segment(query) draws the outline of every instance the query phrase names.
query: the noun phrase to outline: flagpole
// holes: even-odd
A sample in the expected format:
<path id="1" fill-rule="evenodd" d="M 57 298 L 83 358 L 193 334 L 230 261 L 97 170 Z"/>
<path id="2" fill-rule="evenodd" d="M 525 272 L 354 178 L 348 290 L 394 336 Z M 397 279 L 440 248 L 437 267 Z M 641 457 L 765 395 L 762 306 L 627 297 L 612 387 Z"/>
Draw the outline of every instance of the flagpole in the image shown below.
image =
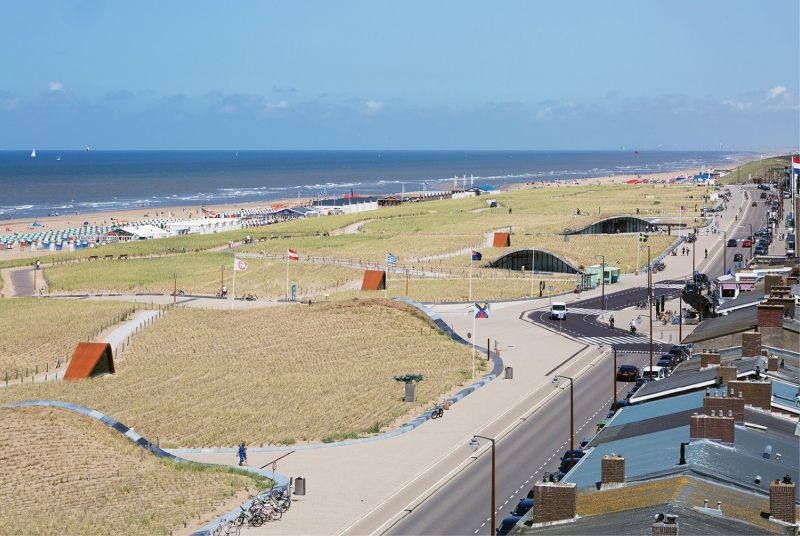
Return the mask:
<path id="1" fill-rule="evenodd" d="M 473 305 L 473 320 L 472 341 L 471 339 L 472 345 L 472 379 L 475 380 L 475 351 L 476 329 L 476 320 L 477 308 Z"/>
<path id="2" fill-rule="evenodd" d="M 469 274 L 469 296 L 468 300 L 472 303 L 472 263 L 473 265 L 472 256 L 472 252 L 470 252 Z"/>
<path id="3" fill-rule="evenodd" d="M 287 248 L 286 255 L 286 290 L 285 299 L 288 303 L 289 289 L 289 251 Z"/>
<path id="4" fill-rule="evenodd" d="M 638 275 L 638 272 L 640 268 L 640 252 L 641 236 L 641 232 L 637 238 L 637 258 L 635 270 Z"/>
<path id="5" fill-rule="evenodd" d="M 232 296 L 231 305 L 231 309 L 232 311 L 234 307 L 235 295 L 235 275 L 237 270 L 236 269 L 236 259 L 234 258 L 233 278 L 232 283 Z"/>
<path id="6" fill-rule="evenodd" d="M 389 268 L 388 255 L 387 253 L 386 266 L 386 272 L 384 290 L 384 298 L 388 298 L 388 290 L 389 272 Z"/>

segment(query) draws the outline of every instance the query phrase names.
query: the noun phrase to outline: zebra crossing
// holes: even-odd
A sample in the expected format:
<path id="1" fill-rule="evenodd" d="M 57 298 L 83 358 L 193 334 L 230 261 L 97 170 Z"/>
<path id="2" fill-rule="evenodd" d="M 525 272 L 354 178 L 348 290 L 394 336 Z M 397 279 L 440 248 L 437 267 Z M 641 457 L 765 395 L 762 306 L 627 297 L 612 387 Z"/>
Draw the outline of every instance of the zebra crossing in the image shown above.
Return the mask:
<path id="1" fill-rule="evenodd" d="M 576 307 L 572 307 L 568 306 L 568 314 L 591 315 L 598 316 L 608 311 L 603 311 L 599 309 L 588 308 Z"/>
<path id="2" fill-rule="evenodd" d="M 578 340 L 587 344 L 598 345 L 614 345 L 637 344 L 649 343 L 649 338 L 636 335 L 628 335 L 624 336 L 610 336 L 588 337 L 577 337 Z"/>
<path id="3" fill-rule="evenodd" d="M 656 283 L 654 287 L 656 289 L 674 289 L 681 290 L 685 287 L 685 283 Z"/>

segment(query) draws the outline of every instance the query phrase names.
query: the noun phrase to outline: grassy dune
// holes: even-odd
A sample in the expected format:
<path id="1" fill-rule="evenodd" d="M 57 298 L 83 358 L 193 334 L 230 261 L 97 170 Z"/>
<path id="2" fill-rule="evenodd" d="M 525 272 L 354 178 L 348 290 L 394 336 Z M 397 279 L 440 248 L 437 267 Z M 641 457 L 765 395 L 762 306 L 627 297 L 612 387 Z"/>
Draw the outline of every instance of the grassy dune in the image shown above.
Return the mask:
<path id="1" fill-rule="evenodd" d="M 746 183 L 749 178 L 755 179 L 758 178 L 766 178 L 769 172 L 770 168 L 780 168 L 779 174 L 782 178 L 782 167 L 790 165 L 790 156 L 781 156 L 750 161 L 734 169 L 732 173 L 721 178 L 720 182 L 724 184 L 736 184 L 737 182 Z"/>
<path id="2" fill-rule="evenodd" d="M 52 382 L 8 387 L 0 390 L 0 401 L 55 399 L 77 402 L 113 415 L 144 435 L 182 446 L 232 446 L 242 440 L 258 444 L 343 438 L 376 431 L 410 410 L 417 411 L 471 377 L 471 352 L 450 340 L 414 309 L 401 304 L 379 301 L 359 301 L 301 306 L 284 306 L 243 312 L 176 309 L 135 337 L 131 350 L 117 364 L 116 375 L 83 382 Z M 418 386 L 418 401 L 415 405 L 403 403 L 403 386 L 392 378 L 395 374 L 420 373 L 426 377 Z"/>
<path id="3" fill-rule="evenodd" d="M 67 355 L 71 355 L 77 343 L 86 340 L 88 336 L 125 315 L 133 309 L 133 304 L 120 302 L 90 302 L 86 301 L 16 298 L 0 300 L 0 374 L 26 368 L 33 369 L 38 365 L 43 372 L 46 362 L 52 369 L 57 361 L 63 363 Z"/>
<path id="4" fill-rule="evenodd" d="M 223 274 L 221 269 L 224 265 L 224 280 L 229 292 L 233 292 L 232 283 L 233 256 L 228 253 L 204 253 L 140 259 L 97 261 L 63 264 L 47 268 L 45 273 L 50 291 L 139 292 L 173 293 L 173 274 L 177 274 L 177 288 L 188 294 L 216 294 L 221 288 Z M 236 292 L 238 297 L 249 292 L 262 298 L 284 297 L 285 292 L 286 262 L 254 259 L 247 259 L 248 270 L 236 274 Z M 297 284 L 299 296 L 314 295 L 361 279 L 363 272 L 352 268 L 301 263 L 292 263 L 290 267 L 290 281 Z"/>
<path id="5" fill-rule="evenodd" d="M 4 469 L 0 485 L 0 502 L 3 512 L 2 534 L 74 535 L 95 534 L 166 534 L 205 513 L 214 510 L 221 502 L 244 490 L 255 492 L 267 485 L 269 481 L 222 470 L 193 469 L 188 466 L 161 461 L 109 428 L 86 417 L 59 409 L 30 407 L 26 408 L 0 408 L 0 454 Z"/>

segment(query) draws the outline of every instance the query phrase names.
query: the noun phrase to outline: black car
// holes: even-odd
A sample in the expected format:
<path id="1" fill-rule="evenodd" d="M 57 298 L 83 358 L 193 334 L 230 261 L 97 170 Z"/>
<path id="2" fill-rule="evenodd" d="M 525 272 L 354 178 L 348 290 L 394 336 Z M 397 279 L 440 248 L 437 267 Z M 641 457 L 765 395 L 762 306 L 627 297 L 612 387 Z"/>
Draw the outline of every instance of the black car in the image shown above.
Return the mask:
<path id="1" fill-rule="evenodd" d="M 695 283 L 699 284 L 703 284 L 708 283 L 709 279 L 706 273 L 696 272 L 695 271 L 694 278 Z"/>
<path id="2" fill-rule="evenodd" d="M 757 207 L 758 203 L 755 201 L 753 201 L 751 205 L 753 207 Z"/>
<path id="3" fill-rule="evenodd" d="M 766 192 L 762 192 L 760 195 L 761 200 L 762 199 L 766 199 L 767 198 L 767 194 Z"/>
<path id="4" fill-rule="evenodd" d="M 732 238 L 733 239 L 729 239 L 727 243 L 727 247 L 736 247 L 738 243 L 737 240 Z"/>
<path id="5" fill-rule="evenodd" d="M 579 449 L 574 449 L 572 452 L 572 457 L 573 455 L 576 460 L 584 456 L 584 451 Z M 562 462 L 569 459 L 571 455 L 570 450 L 566 450 L 564 454 L 561 458 Z"/>
<path id="6" fill-rule="evenodd" d="M 757 255 L 765 255 L 767 254 L 767 250 L 763 248 L 759 247 L 758 247 L 754 250 L 754 254 Z"/>
<path id="7" fill-rule="evenodd" d="M 740 253 L 736 253 L 733 258 L 733 261 L 736 262 L 742 262 L 743 260 L 743 255 Z"/>
<path id="8" fill-rule="evenodd" d="M 616 377 L 617 381 L 621 381 L 628 382 L 635 381 L 639 373 L 638 367 L 631 365 L 620 365 L 616 373 Z"/>

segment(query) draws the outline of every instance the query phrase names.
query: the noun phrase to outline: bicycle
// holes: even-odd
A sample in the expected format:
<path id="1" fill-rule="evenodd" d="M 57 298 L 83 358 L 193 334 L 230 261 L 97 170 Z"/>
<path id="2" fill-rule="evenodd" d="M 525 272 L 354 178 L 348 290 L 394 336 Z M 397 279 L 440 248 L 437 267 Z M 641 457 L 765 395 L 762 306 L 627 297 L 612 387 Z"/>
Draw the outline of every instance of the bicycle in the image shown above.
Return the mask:
<path id="1" fill-rule="evenodd" d="M 221 523 L 216 527 L 212 533 L 213 536 L 240 536 L 240 526 L 236 525 L 233 521 L 228 520 Z"/>
<path id="2" fill-rule="evenodd" d="M 431 419 L 435 419 L 443 417 L 443 407 L 441 404 L 437 404 L 433 409 L 431 415 Z"/>
<path id="3" fill-rule="evenodd" d="M 246 511 L 244 507 L 240 506 L 241 512 L 234 522 L 237 526 L 241 526 L 245 523 L 252 527 L 258 527 L 262 525 L 268 520 L 266 516 L 257 510 L 253 512 L 253 503 Z"/>

